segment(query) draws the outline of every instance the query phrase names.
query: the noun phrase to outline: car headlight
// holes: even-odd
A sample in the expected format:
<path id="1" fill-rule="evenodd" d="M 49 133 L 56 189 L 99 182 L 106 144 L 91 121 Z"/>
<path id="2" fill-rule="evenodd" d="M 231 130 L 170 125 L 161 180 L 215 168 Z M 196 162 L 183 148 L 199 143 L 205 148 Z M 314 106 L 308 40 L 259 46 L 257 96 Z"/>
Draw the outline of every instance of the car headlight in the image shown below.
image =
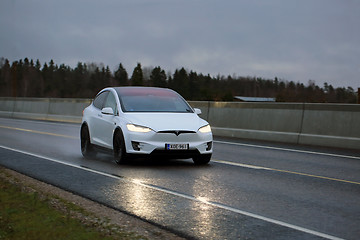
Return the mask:
<path id="1" fill-rule="evenodd" d="M 149 128 L 140 126 L 132 124 L 127 124 L 127 128 L 129 131 L 136 132 L 147 133 L 151 131 L 153 131 Z"/>
<path id="2" fill-rule="evenodd" d="M 205 125 L 207 126 L 204 126 L 200 128 L 199 129 L 200 132 L 203 133 L 207 133 L 211 132 L 211 128 L 210 125 Z"/>

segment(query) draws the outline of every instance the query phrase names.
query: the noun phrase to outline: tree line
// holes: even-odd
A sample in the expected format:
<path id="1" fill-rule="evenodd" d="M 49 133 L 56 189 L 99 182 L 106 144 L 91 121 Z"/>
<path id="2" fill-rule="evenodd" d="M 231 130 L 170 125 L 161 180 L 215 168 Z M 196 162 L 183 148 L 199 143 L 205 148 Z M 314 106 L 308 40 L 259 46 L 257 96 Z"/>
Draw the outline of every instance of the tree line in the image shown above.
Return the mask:
<path id="1" fill-rule="evenodd" d="M 130 75 L 121 63 L 113 73 L 108 66 L 100 63 L 78 63 L 74 69 L 64 64 L 58 65 L 52 60 L 47 63 L 41 64 L 39 60 L 34 61 L 27 58 L 10 63 L 8 59 L 0 58 L 0 97 L 40 97 L 63 98 L 92 98 L 103 88 L 110 86 L 144 86 L 165 87 L 173 89 L 178 92 L 187 100 L 212 101 L 233 101 L 235 96 L 260 97 L 268 97 L 275 98 L 279 102 L 339 103 L 356 103 L 357 99 L 356 93 L 352 87 L 341 87 L 335 88 L 326 82 L 323 87 L 316 86 L 315 81 L 309 80 L 307 85 L 277 78 L 271 79 L 265 79 L 260 77 L 214 76 L 199 74 L 192 70 L 176 69 L 173 73 L 167 72 L 160 67 L 142 67 L 141 63 L 137 64 Z"/>

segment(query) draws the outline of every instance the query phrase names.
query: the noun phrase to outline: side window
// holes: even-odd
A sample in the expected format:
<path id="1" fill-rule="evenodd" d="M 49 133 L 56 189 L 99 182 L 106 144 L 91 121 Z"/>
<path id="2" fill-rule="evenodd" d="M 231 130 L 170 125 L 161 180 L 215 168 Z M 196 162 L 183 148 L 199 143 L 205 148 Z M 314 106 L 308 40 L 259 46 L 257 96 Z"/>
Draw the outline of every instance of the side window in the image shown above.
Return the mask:
<path id="1" fill-rule="evenodd" d="M 117 105 L 116 100 L 113 94 L 113 93 L 110 92 L 108 95 L 104 105 L 104 107 L 110 107 L 112 108 L 115 115 L 117 115 Z"/>
<path id="2" fill-rule="evenodd" d="M 109 92 L 107 91 L 102 93 L 98 95 L 97 95 L 93 102 L 93 104 L 96 108 L 101 109 L 102 109 L 107 96 L 108 96 Z"/>

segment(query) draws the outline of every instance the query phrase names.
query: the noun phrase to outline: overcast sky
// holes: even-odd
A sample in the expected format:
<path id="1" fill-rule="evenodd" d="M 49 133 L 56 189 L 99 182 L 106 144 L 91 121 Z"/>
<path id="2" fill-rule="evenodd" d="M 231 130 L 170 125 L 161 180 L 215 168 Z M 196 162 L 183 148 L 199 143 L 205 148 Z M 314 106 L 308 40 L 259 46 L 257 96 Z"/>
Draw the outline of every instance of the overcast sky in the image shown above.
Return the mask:
<path id="1" fill-rule="evenodd" d="M 306 84 L 311 78 L 320 86 L 327 82 L 335 87 L 360 87 L 360 0 L 102 0 L 0 0 L 0 56 L 13 61 L 26 58 L 39 59 L 42 64 L 53 59 L 58 66 L 63 63 L 74 68 L 78 62 L 88 63 L 93 62 L 107 64 L 113 72 L 121 62 L 130 75 L 138 61 L 143 67 L 158 66 L 172 72 L 182 67 L 202 74 L 219 75 L 253 76 L 272 79 L 277 78 Z"/>

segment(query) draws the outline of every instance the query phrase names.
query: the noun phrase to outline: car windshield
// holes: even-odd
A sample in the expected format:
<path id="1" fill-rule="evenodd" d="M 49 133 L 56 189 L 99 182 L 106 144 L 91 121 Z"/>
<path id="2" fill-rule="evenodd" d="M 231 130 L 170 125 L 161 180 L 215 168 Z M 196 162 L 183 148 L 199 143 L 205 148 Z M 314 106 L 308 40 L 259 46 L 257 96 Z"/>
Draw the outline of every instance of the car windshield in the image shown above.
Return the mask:
<path id="1" fill-rule="evenodd" d="M 158 88 L 125 87 L 123 88 L 118 88 L 116 89 L 118 93 L 122 108 L 123 112 L 186 112 L 194 112 L 191 108 L 182 97 L 175 92 L 171 90 Z"/>

